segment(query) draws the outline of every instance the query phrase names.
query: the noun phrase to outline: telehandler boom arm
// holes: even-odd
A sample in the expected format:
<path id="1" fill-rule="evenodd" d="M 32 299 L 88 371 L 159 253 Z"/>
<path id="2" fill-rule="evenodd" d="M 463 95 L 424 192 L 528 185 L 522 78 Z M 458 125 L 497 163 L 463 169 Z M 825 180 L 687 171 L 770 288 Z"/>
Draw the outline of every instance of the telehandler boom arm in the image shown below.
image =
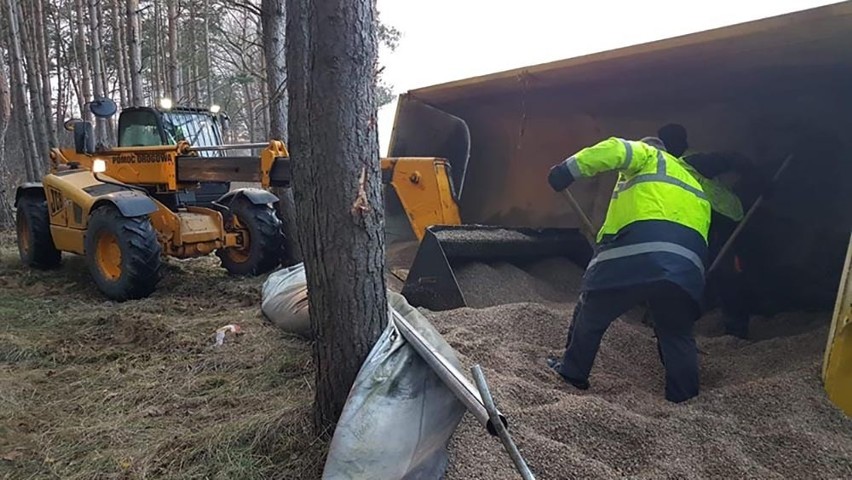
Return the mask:
<path id="1" fill-rule="evenodd" d="M 120 147 L 93 153 L 79 153 L 73 149 L 55 149 L 50 155 L 56 170 L 74 164 L 90 170 L 95 159 L 102 159 L 106 165 L 106 175 L 120 183 L 149 187 L 160 193 L 175 192 L 193 188 L 201 182 L 258 182 L 265 188 L 273 186 L 288 187 L 291 183 L 289 154 L 283 142 L 274 140 L 266 143 L 224 145 L 194 148 L 184 141 L 176 145 L 147 147 Z M 422 239 L 428 226 L 435 225 L 456 225 L 461 223 L 448 162 L 440 158 L 381 158 L 382 180 L 393 188 L 403 206 L 411 227 L 418 240 Z M 257 156 L 230 156 L 225 154 L 237 150 L 261 150 Z M 222 156 L 202 157 L 198 152 L 217 151 Z"/>

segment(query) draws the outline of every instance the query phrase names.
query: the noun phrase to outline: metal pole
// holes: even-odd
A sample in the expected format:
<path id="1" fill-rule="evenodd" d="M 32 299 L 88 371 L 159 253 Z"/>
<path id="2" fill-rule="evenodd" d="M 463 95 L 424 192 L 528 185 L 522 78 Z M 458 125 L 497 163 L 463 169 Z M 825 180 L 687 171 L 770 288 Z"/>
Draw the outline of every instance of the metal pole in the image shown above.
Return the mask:
<path id="1" fill-rule="evenodd" d="M 498 419 L 499 412 L 498 412 L 487 384 L 481 367 L 477 363 L 471 370 L 479 392 L 484 402 L 486 410 L 491 417 L 492 421 L 492 425 L 496 425 L 498 435 L 520 475 L 525 480 L 536 480 L 533 475 L 505 426 Z"/>
<path id="2" fill-rule="evenodd" d="M 737 226 L 734 231 L 725 243 L 717 255 L 710 267 L 706 273 L 707 277 L 720 265 L 723 258 L 728 252 L 732 248 L 733 244 L 759 207 L 761 206 L 765 198 L 765 193 L 762 193 L 753 204 L 741 222 Z M 792 160 L 793 154 L 787 156 L 773 177 L 770 183 L 770 187 L 775 185 L 784 171 Z"/>
<path id="3" fill-rule="evenodd" d="M 481 397 L 477 389 L 451 364 L 418 332 L 400 315 L 392 310 L 392 317 L 395 325 L 407 341 L 443 382 L 474 416 L 488 431 L 492 435 L 497 435 L 497 430 L 492 422 Z M 506 420 L 498 411 L 496 417 L 504 428 L 507 424 Z"/>

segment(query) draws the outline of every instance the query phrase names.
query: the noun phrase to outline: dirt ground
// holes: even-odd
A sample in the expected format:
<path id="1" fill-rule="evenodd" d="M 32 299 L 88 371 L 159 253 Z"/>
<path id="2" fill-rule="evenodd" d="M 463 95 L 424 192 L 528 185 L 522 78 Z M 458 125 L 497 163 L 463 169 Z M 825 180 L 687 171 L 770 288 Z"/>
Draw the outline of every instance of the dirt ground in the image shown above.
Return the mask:
<path id="1" fill-rule="evenodd" d="M 610 478 L 852 478 L 852 421 L 827 400 L 819 376 L 831 312 L 793 313 L 753 320 L 751 342 L 721 335 L 719 314 L 708 315 L 696 325 L 700 354 L 702 389 L 700 396 L 678 406 L 663 400 L 663 374 L 651 329 L 641 324 L 639 311 L 615 322 L 606 334 L 591 377 L 591 389 L 581 393 L 544 366 L 546 357 L 561 355 L 582 272 L 569 262 L 558 260 L 554 263 L 540 262 L 522 270 L 510 264 L 470 265 L 456 273 L 469 305 L 478 307 L 426 314 L 457 352 L 467 368 L 478 362 L 483 367 L 497 403 L 510 422 L 512 435 L 539 479 Z M 499 441 L 490 438 L 468 414 L 451 441 L 449 479 L 519 479 Z"/>
<path id="2" fill-rule="evenodd" d="M 181 262 L 169 260 L 157 292 L 148 299 L 116 303 L 105 300 L 90 281 L 82 258 L 64 254 L 62 268 L 48 272 L 31 271 L 20 266 L 13 238 L 3 234 L 0 245 L 0 478 L 16 479 L 219 478 L 318 478 L 325 447 L 311 432 L 312 370 L 309 344 L 286 335 L 262 320 L 259 312 L 261 279 L 236 279 L 227 276 L 213 257 Z M 243 333 L 236 337 L 229 336 L 222 347 L 213 347 L 215 329 L 231 323 L 239 323 Z"/>

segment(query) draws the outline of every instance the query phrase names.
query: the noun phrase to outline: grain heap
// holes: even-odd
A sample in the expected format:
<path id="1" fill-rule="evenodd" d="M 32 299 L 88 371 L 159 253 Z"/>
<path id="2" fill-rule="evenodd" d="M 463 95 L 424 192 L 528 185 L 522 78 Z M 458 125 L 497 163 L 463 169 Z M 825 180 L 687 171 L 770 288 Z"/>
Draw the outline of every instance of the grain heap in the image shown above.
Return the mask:
<path id="1" fill-rule="evenodd" d="M 456 274 L 469 305 L 489 308 L 470 308 L 427 314 L 468 366 L 481 363 L 500 407 L 510 420 L 512 433 L 531 467 L 540 479 L 583 478 L 619 478 L 626 475 L 644 478 L 852 478 L 852 421 L 828 402 L 820 384 L 819 369 L 830 314 L 789 314 L 770 319 L 754 320 L 754 342 L 718 335 L 718 318 L 704 318 L 698 326 L 703 394 L 683 405 L 671 405 L 662 398 L 663 376 L 651 330 L 637 322 L 616 321 L 607 333 L 591 377 L 592 389 L 582 393 L 565 384 L 543 366 L 546 355 L 562 353 L 565 331 L 576 299 L 580 271 L 568 261 L 542 262 L 520 269 L 509 264 L 467 266 Z M 486 438 L 477 424 L 467 417 L 452 440 L 449 479 L 518 479 L 499 442 Z"/>

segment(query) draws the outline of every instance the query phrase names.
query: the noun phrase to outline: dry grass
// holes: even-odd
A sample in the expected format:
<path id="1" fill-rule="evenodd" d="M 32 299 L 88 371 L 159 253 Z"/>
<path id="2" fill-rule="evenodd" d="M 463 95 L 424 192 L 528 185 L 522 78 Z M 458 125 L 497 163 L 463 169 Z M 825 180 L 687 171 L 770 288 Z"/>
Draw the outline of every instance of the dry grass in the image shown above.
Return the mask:
<path id="1" fill-rule="evenodd" d="M 295 338 L 286 336 L 262 320 L 258 309 L 262 279 L 233 279 L 224 274 L 213 257 L 184 262 L 169 261 L 160 289 L 149 299 L 120 303 L 106 302 L 91 283 L 82 258 L 66 255 L 61 269 L 49 272 L 31 271 L 20 266 L 12 237 L 0 237 L 0 478 L 52 478 L 75 479 L 124 478 L 318 478 L 325 447 L 311 432 L 312 377 L 309 345 Z M 211 347 L 214 329 L 229 323 L 240 323 L 244 333 L 218 348 Z"/>

